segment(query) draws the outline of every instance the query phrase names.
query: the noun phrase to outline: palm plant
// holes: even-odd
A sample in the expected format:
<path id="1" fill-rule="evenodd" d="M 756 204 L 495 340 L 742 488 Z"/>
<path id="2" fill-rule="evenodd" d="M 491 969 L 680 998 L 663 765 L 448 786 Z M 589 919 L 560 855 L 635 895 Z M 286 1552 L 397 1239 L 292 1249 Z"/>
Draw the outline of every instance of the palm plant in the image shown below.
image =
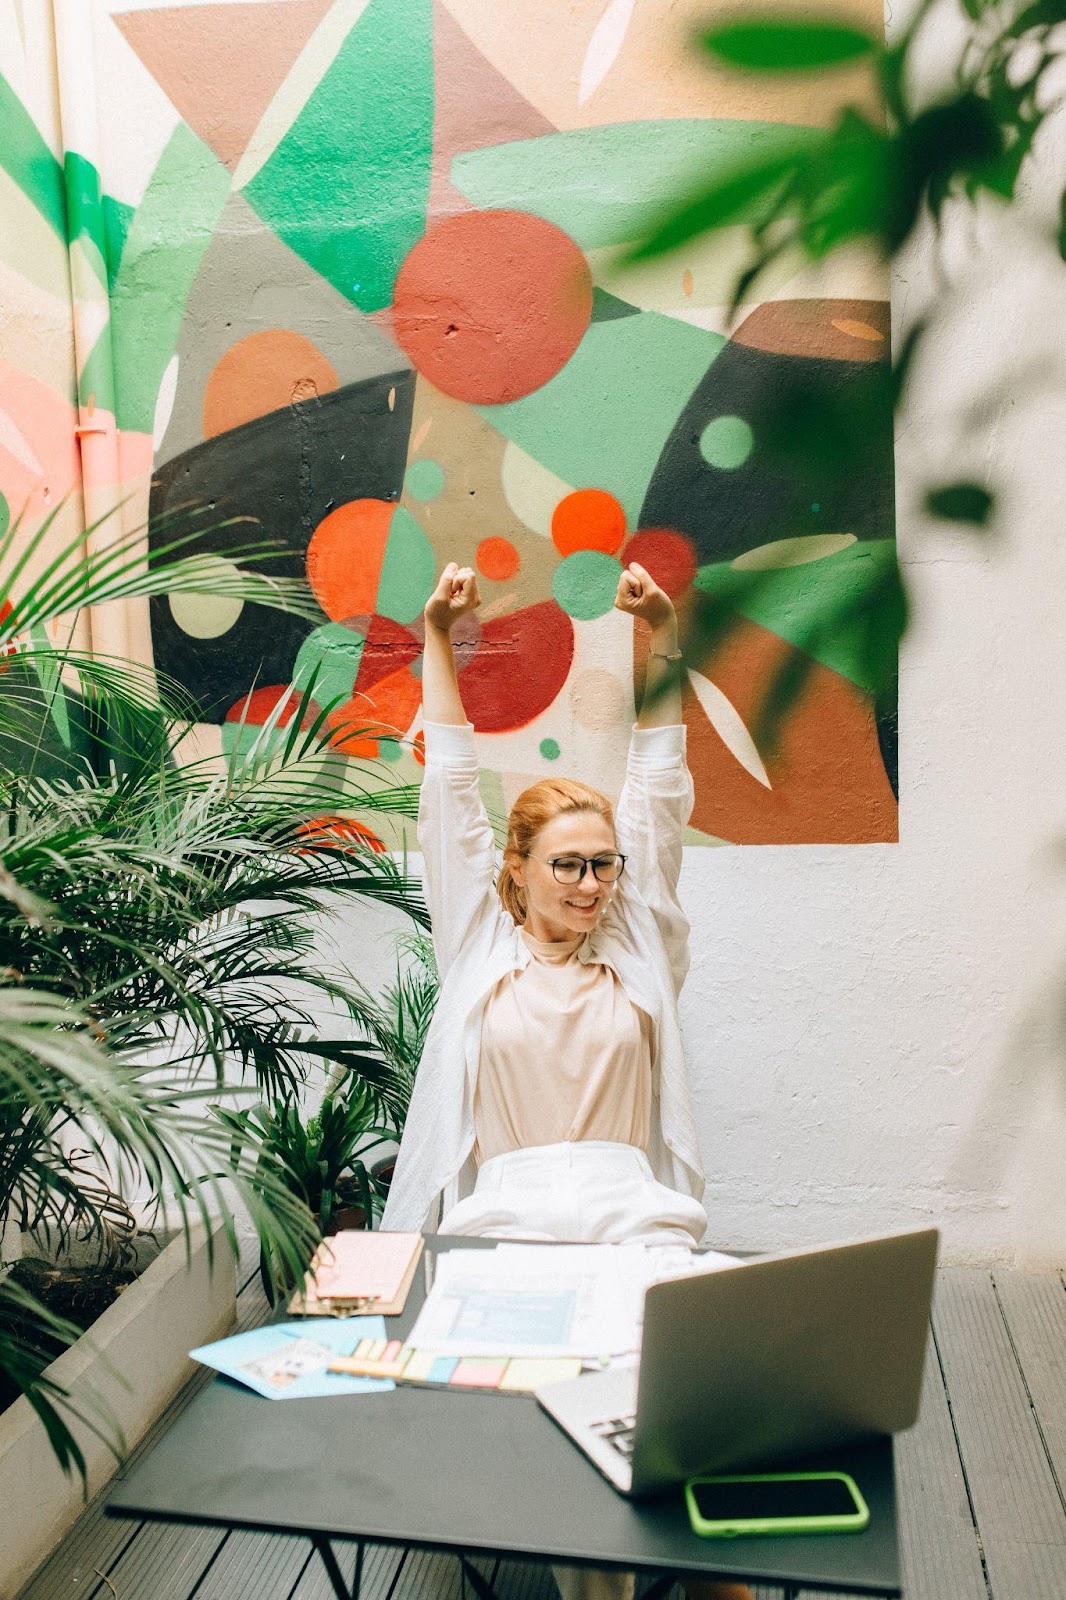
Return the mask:
<path id="1" fill-rule="evenodd" d="M 380 1094 L 368 1083 L 345 1073 L 342 1080 L 328 1087 L 315 1114 L 305 1118 L 298 1098 L 290 1093 L 244 1110 L 215 1105 L 214 1114 L 230 1136 L 233 1152 L 255 1151 L 255 1177 L 266 1188 L 281 1181 L 312 1214 L 322 1236 L 335 1232 L 348 1197 L 346 1190 L 354 1191 L 367 1226 L 372 1226 L 376 1198 L 365 1159 L 373 1150 L 393 1137 L 397 1123 L 385 1112 Z M 301 1276 L 264 1241 L 261 1249 L 260 1272 L 266 1295 L 273 1301 L 278 1289 L 291 1290 Z"/>
<path id="2" fill-rule="evenodd" d="M 376 899 L 426 920 L 414 888 L 392 858 L 343 830 L 309 824 L 338 805 L 336 774 L 322 731 L 331 706 L 317 707 L 309 684 L 224 762 L 179 764 L 173 753 L 190 728 L 192 708 L 144 668 L 78 651 L 60 631 L 78 607 L 180 590 L 236 593 L 254 602 L 317 614 L 302 585 L 181 553 L 181 536 L 148 563 L 138 540 L 123 540 L 79 562 L 67 546 L 30 582 L 27 562 L 40 557 L 49 524 L 19 545 L 17 523 L 0 542 L 0 650 L 6 657 L 0 685 L 0 992 L 0 1213 L 55 1244 L 75 1230 L 106 1240 L 113 1195 L 137 1184 L 168 1200 L 186 1229 L 195 1215 L 221 1214 L 236 1246 L 234 1217 L 224 1180 L 234 1183 L 269 1255 L 292 1277 L 305 1265 L 318 1233 L 307 1203 L 262 1163 L 262 1130 L 236 1146 L 205 1106 L 251 1090 L 292 1097 L 315 1065 L 329 1065 L 380 1106 L 402 1111 L 404 1088 L 380 1050 L 351 1038 L 360 996 L 347 974 L 323 971 L 313 957 L 314 926 L 324 895 Z M 0 1338 L 0 1368 L 36 1405 L 65 1468 L 81 1469 L 80 1452 L 56 1406 L 75 1403 L 57 1394 L 32 1354 L 35 1331 L 63 1341 L 70 1334 L 6 1278 L 0 1313 L 19 1316 Z M 412 793 L 380 783 L 368 768 L 344 805 L 410 813 Z M 71 1160 L 72 1133 L 90 1155 L 91 1175 Z"/>
<path id="3" fill-rule="evenodd" d="M 289 1093 L 249 1109 L 215 1108 L 215 1115 L 233 1139 L 235 1150 L 258 1145 L 256 1172 L 282 1180 L 315 1214 L 323 1235 L 335 1231 L 343 1203 L 354 1197 L 370 1228 L 383 1207 L 387 1192 L 383 1160 L 368 1168 L 368 1158 L 375 1150 L 399 1140 L 425 1039 L 440 989 L 431 940 L 421 930 L 400 936 L 396 979 L 377 994 L 355 980 L 348 991 L 353 1017 L 368 1046 L 376 1050 L 389 1069 L 388 1092 L 354 1076 L 343 1062 L 331 1070 L 318 1110 L 306 1119 L 296 1098 Z M 277 1285 L 291 1287 L 291 1277 L 265 1247 L 261 1254 L 261 1273 L 266 1291 L 272 1298 Z"/>
<path id="4" fill-rule="evenodd" d="M 96 1159 L 98 1172 L 145 1179 L 156 1192 L 175 1195 L 186 1232 L 194 1220 L 222 1216 L 235 1249 L 234 1213 L 221 1179 L 231 1182 L 262 1236 L 283 1259 L 302 1264 L 317 1237 L 311 1217 L 282 1183 L 254 1181 L 251 1161 L 234 1160 L 223 1138 L 202 1118 L 202 1096 L 154 1078 L 121 1061 L 102 1044 L 90 1019 L 64 997 L 14 984 L 0 988 L 0 1095 L 5 1133 L 0 1179 L 0 1214 L 13 1214 L 32 1229 L 54 1218 L 67 1228 L 92 1220 L 96 1202 L 88 1201 L 69 1170 L 62 1139 L 73 1129 Z M 84 1455 L 66 1419 L 75 1417 L 119 1452 L 123 1441 L 106 1406 L 91 1392 L 73 1397 L 43 1371 L 50 1351 L 71 1342 L 81 1330 L 51 1312 L 9 1274 L 0 1277 L 0 1376 L 25 1395 L 41 1419 L 62 1467 L 85 1473 Z"/>
<path id="5" fill-rule="evenodd" d="M 366 1038 L 375 1045 L 392 1069 L 404 1115 L 409 1103 L 415 1076 L 439 994 L 440 984 L 432 942 L 425 932 L 419 929 L 399 936 L 395 981 L 385 986 L 378 995 L 359 982 L 354 987 L 353 1016 Z"/>

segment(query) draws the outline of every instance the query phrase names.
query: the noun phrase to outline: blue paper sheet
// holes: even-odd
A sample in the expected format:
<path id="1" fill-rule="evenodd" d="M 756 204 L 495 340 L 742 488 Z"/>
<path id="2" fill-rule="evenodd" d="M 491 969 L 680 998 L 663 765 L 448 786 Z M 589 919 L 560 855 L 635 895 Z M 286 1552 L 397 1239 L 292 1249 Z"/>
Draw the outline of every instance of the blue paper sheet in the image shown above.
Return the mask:
<path id="1" fill-rule="evenodd" d="M 392 1380 L 329 1373 L 326 1368 L 336 1355 L 351 1355 L 362 1339 L 385 1339 L 385 1323 L 381 1316 L 366 1316 L 343 1319 L 307 1319 L 255 1329 L 190 1351 L 190 1357 L 242 1383 L 269 1400 L 357 1394 L 394 1389 Z"/>

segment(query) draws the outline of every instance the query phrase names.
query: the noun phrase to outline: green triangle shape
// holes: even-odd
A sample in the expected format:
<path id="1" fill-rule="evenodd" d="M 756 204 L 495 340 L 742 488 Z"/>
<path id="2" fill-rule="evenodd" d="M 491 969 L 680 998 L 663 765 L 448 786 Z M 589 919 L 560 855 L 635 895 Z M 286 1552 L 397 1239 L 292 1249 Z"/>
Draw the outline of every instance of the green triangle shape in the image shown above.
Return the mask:
<path id="1" fill-rule="evenodd" d="M 371 0 L 324 76 L 275 150 L 242 191 L 253 208 L 290 248 L 365 312 L 390 304 L 396 272 L 425 229 L 432 151 L 433 105 L 431 0 Z"/>

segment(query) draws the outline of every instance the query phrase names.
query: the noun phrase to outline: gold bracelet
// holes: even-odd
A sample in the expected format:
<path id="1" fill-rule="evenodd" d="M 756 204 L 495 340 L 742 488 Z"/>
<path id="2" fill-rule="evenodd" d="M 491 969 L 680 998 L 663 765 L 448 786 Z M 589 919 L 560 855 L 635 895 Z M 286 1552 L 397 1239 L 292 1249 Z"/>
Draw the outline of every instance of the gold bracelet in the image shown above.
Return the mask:
<path id="1" fill-rule="evenodd" d="M 683 652 L 679 650 L 671 653 L 659 652 L 651 650 L 649 655 L 668 662 L 678 662 L 683 660 Z"/>

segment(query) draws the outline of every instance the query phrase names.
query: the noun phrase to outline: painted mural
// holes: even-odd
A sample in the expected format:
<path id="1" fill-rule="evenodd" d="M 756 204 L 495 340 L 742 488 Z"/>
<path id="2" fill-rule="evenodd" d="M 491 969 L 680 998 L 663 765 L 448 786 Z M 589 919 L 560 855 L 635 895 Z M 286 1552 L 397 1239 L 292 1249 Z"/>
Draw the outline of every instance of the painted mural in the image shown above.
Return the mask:
<path id="1" fill-rule="evenodd" d="M 691 49 L 692 33 L 718 0 L 140 0 L 0 0 L 0 282 L 0 491 L 31 523 L 65 495 L 64 516 L 85 516 L 118 497 L 126 527 L 150 511 L 157 540 L 179 526 L 221 558 L 254 535 L 286 552 L 268 570 L 306 575 L 322 612 L 316 625 L 219 598 L 179 596 L 127 617 L 121 645 L 145 655 L 196 699 L 201 751 L 231 748 L 302 684 L 328 705 L 342 783 L 346 757 L 390 782 L 419 775 L 421 609 L 439 564 L 451 558 L 478 568 L 485 605 L 458 642 L 464 700 L 479 735 L 488 799 L 501 813 L 521 786 L 556 769 L 617 789 L 642 649 L 631 622 L 611 609 L 621 562 L 641 560 L 685 609 L 702 590 L 728 598 L 740 572 L 774 571 L 723 646 L 687 678 L 685 710 L 697 796 L 691 839 L 698 843 L 877 842 L 897 837 L 892 728 L 863 683 L 861 649 L 847 636 L 824 641 L 802 698 L 775 747 L 759 749 L 751 733 L 766 674 L 796 650 L 806 608 L 828 587 L 875 583 L 894 547 L 890 421 L 860 483 L 829 463 L 815 486 L 784 473 L 759 432 L 760 398 L 812 370 L 856 406 L 890 348 L 886 284 L 877 263 L 851 254 L 818 276 L 789 268 L 731 323 L 724 305 L 744 230 L 637 267 L 624 260 L 665 199 L 778 129 L 823 126 L 845 100 L 871 101 L 861 69 L 773 88 L 711 70 Z M 849 13 L 879 27 L 880 7 L 854 0 Z"/>

